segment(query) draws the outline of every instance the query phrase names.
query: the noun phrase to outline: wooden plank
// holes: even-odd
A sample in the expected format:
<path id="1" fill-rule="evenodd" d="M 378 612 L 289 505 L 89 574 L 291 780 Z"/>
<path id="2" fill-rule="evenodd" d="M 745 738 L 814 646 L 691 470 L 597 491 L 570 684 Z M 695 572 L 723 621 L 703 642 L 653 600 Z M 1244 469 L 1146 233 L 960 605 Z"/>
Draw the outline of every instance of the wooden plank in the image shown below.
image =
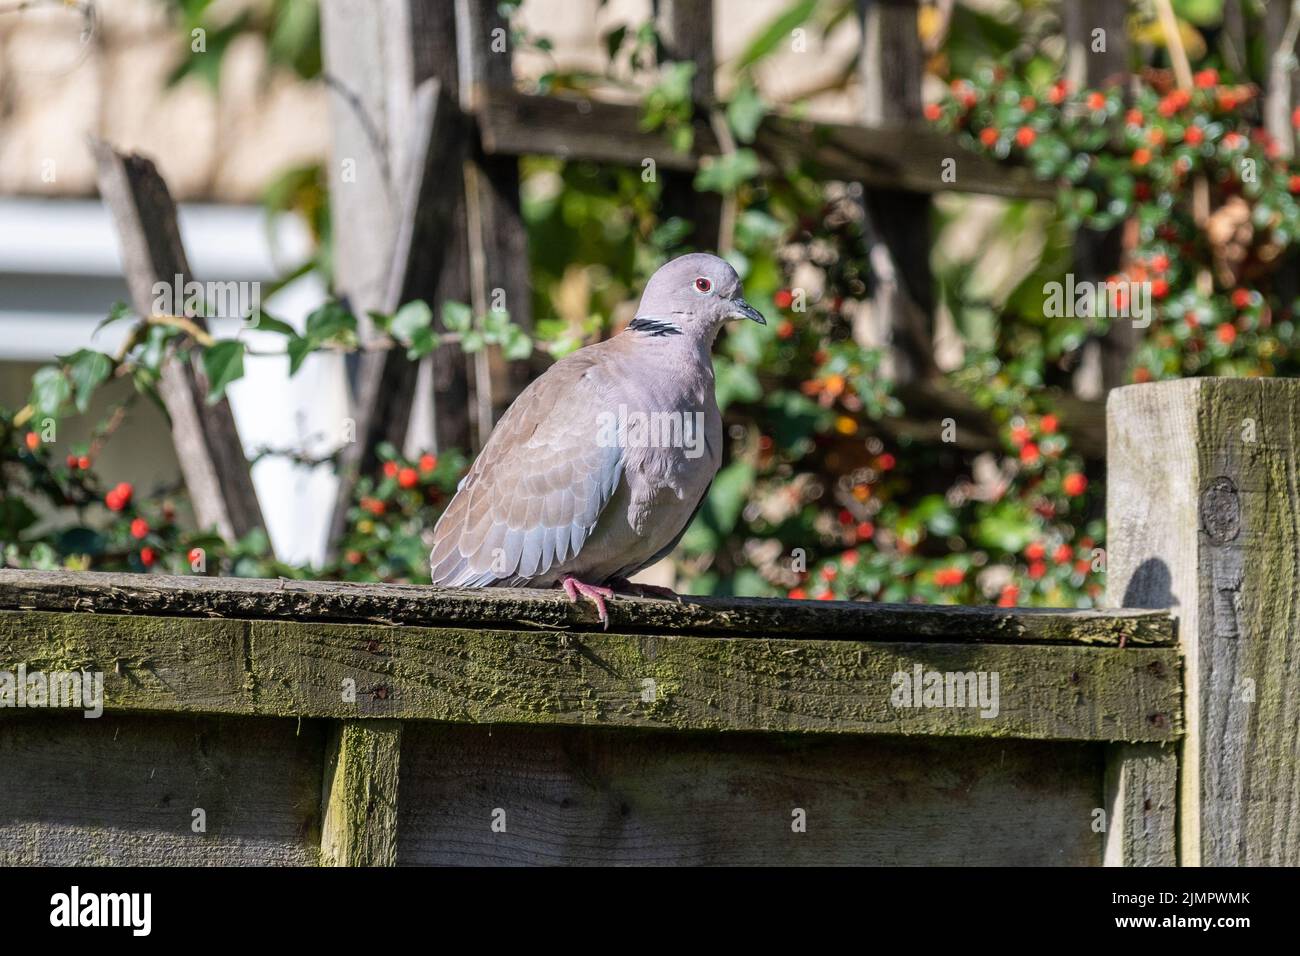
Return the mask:
<path id="1" fill-rule="evenodd" d="M 1300 382 L 1293 380 L 1204 378 L 1122 388 L 1111 393 L 1109 404 L 1110 471 L 1108 485 L 1108 601 L 1136 607 L 1171 607 L 1177 615 L 1187 664 L 1187 732 L 1181 761 L 1179 858 L 1184 865 L 1295 865 L 1300 862 L 1300 829 L 1295 823 L 1300 797 L 1296 728 L 1300 723 L 1300 608 L 1294 585 L 1300 577 L 1300 499 L 1297 454 L 1300 449 Z"/>
<path id="2" fill-rule="evenodd" d="M 470 722 L 608 726 L 686 730 L 796 732 L 1094 740 L 1167 741 L 1181 733 L 1181 667 L 1176 649 L 771 639 L 750 639 L 442 628 L 0 611 L 0 669 L 103 671 L 106 708 L 113 711 L 226 713 L 338 718 L 373 717 Z M 941 696 L 929 700 L 898 689 L 914 676 L 918 684 L 938 679 Z M 942 699 L 944 679 L 964 696 Z"/>
<path id="3" fill-rule="evenodd" d="M 426 586 L 135 574 L 0 569 L 0 608 L 15 609 L 392 624 L 499 627 L 509 629 L 600 629 L 594 614 L 586 605 L 570 603 L 561 592 L 520 589 L 445 589 Z M 1173 646 L 1177 640 L 1168 611 L 1119 610 L 1103 611 L 878 604 L 836 601 L 800 602 L 775 599 L 686 597 L 680 602 L 620 597 L 610 603 L 611 626 L 617 631 L 831 639 L 975 642 L 1015 644 L 1071 644 L 1114 647 Z"/>
<path id="4" fill-rule="evenodd" d="M 1126 87 L 1128 82 L 1129 44 L 1125 22 L 1129 6 L 1128 0 L 1095 0 L 1088 4 L 1064 4 L 1062 9 L 1067 55 L 1066 77 L 1078 88 Z M 1119 319 L 1111 322 L 1106 330 L 1088 341 L 1075 379 L 1078 392 L 1095 397 L 1129 382 L 1132 355 L 1142 336 L 1132 321 Z M 1077 279 L 1100 283 L 1121 270 L 1123 229 L 1121 225 L 1106 231 L 1079 228 L 1074 235 L 1074 259 Z M 1095 33 L 1102 30 L 1106 45 L 1103 50 L 1095 50 Z"/>
<path id="5" fill-rule="evenodd" d="M 177 458 L 199 526 L 214 529 L 229 542 L 265 525 L 227 397 L 211 405 L 207 400 L 209 383 L 198 361 L 166 360 L 159 379 L 159 393 L 168 411 Z M 93 141 L 100 193 L 113 218 L 121 249 L 123 269 L 134 310 L 143 317 L 154 313 L 155 283 L 189 282 L 192 277 L 179 232 L 174 201 L 152 161 L 139 155 L 122 155 L 105 142 Z M 201 329 L 207 326 L 202 316 L 192 319 Z"/>
<path id="6" fill-rule="evenodd" d="M 1122 743 L 1107 747 L 1105 785 L 1107 796 L 1105 811 L 1107 819 L 1104 858 L 1106 866 L 1177 866 L 1177 752 L 1171 745 Z"/>
<path id="7" fill-rule="evenodd" d="M 664 62 L 693 62 L 696 68 L 692 81 L 691 94 L 695 111 L 706 118 L 715 105 L 714 74 L 715 70 L 713 1 L 709 0 L 657 0 L 657 21 Z M 717 252 L 730 247 L 731 236 L 722 237 L 724 200 L 721 194 L 695 191 L 693 172 L 668 169 L 663 171 L 660 219 L 677 217 L 692 224 L 684 239 L 685 244 L 704 251 Z M 729 220 L 734 223 L 734 211 Z"/>
<path id="8" fill-rule="evenodd" d="M 458 194 L 445 185 L 458 174 L 467 142 L 463 119 L 435 78 L 425 81 L 414 94 L 409 128 L 405 133 L 401 198 L 387 288 L 376 308 L 391 315 L 403 304 L 417 299 L 434 300 L 437 290 L 431 281 L 441 275 L 446 234 L 451 226 Z M 379 469 L 378 445 L 386 440 L 399 449 L 405 446 L 419 366 L 408 359 L 403 348 L 398 347 L 363 355 L 359 365 L 355 414 L 357 440 L 340 448 L 338 467 L 339 480 L 328 538 L 333 549 L 343 539 L 359 476 Z"/>
<path id="9" fill-rule="evenodd" d="M 443 865 L 1098 865 L 1101 839 L 1088 828 L 1101 772 L 1098 748 L 1089 745 L 1014 741 L 959 741 L 641 734 L 523 728 L 422 725 L 410 727 L 404 741 L 402 806 L 399 811 L 399 865 Z M 796 810 L 802 810 L 803 831 L 796 830 Z"/>
<path id="10" fill-rule="evenodd" d="M 868 189 L 862 202 L 864 233 L 874 280 L 871 306 L 854 325 L 857 340 L 882 347 L 882 374 L 893 382 L 904 382 L 935 377 L 933 327 L 935 303 L 934 282 L 929 266 L 931 209 L 929 195 L 893 190 Z M 858 0 L 862 40 L 858 63 L 865 101 L 863 120 L 868 125 L 917 122 L 922 118 L 921 90 L 925 64 L 918 31 L 918 0 Z"/>
<path id="11" fill-rule="evenodd" d="M 515 324 L 530 332 L 532 327 L 531 277 L 527 233 L 520 204 L 518 157 L 488 154 L 476 142 L 464 169 L 470 281 L 470 301 L 478 318 L 502 306 Z M 467 113 L 477 113 L 484 99 L 494 91 L 511 92 L 513 83 L 511 31 L 495 0 L 456 0 L 456 53 L 459 66 L 459 93 L 461 108 Z M 531 380 L 534 366 L 529 360 L 505 362 L 497 350 L 483 349 L 473 355 L 475 440 L 478 447 L 486 443 L 498 415 Z M 493 372 L 497 365 L 504 374 Z"/>
<path id="12" fill-rule="evenodd" d="M 392 866 L 396 860 L 398 784 L 402 734 L 402 723 L 395 721 L 343 721 L 332 730 L 326 758 L 322 813 L 321 864 L 332 866 Z"/>
<path id="13" fill-rule="evenodd" d="M 122 717 L 106 714 L 98 719 L 30 710 L 16 716 L 11 710 L 0 723 L 0 759 L 4 782 L 0 789 L 0 865 L 81 866 L 136 865 L 161 866 L 314 865 L 318 860 L 320 771 L 323 743 L 321 728 L 311 723 L 223 717 Z"/>
<path id="14" fill-rule="evenodd" d="M 826 123 L 777 116 L 765 119 L 755 143 L 764 173 L 775 174 L 804 162 L 820 177 L 862 182 L 867 188 L 896 189 L 923 192 L 955 191 L 1047 200 L 1055 199 L 1056 185 L 1036 180 L 1027 169 L 1006 166 L 964 149 L 951 138 L 924 126 L 892 124 L 871 127 Z M 483 145 L 488 154 L 545 155 L 639 167 L 644 158 L 653 159 L 660 170 L 696 170 L 701 156 L 720 154 L 720 147 L 706 117 L 696 115 L 694 150 L 679 154 L 661 132 L 641 130 L 642 110 L 636 105 L 610 103 L 575 97 L 528 95 L 505 90 L 487 90 L 477 111 Z M 944 182 L 941 176 L 942 160 L 958 156 L 961 170 L 956 182 Z"/>

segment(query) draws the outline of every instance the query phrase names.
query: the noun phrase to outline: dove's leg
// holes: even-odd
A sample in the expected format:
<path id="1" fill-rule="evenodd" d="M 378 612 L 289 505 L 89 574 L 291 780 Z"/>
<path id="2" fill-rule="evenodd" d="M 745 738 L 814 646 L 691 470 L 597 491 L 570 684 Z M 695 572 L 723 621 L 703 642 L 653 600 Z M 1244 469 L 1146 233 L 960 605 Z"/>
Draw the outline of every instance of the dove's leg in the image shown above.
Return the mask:
<path id="1" fill-rule="evenodd" d="M 580 595 L 595 603 L 599 619 L 607 631 L 609 621 L 605 601 L 614 599 L 614 591 L 609 588 L 586 584 L 571 576 L 567 576 L 562 581 L 562 587 L 571 601 L 577 603 Z"/>
<path id="2" fill-rule="evenodd" d="M 616 591 L 639 596 L 671 600 L 681 603 L 681 596 L 671 588 L 660 586 L 632 582 L 625 578 L 612 578 L 609 585 Z"/>

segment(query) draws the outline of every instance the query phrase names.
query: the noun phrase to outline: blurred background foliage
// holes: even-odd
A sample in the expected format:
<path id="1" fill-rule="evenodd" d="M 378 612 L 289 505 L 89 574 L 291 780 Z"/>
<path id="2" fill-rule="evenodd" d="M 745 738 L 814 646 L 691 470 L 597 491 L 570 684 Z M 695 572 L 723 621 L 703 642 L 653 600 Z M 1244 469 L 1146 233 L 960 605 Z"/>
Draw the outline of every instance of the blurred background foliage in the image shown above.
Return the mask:
<path id="1" fill-rule="evenodd" d="M 679 590 L 698 593 L 978 604 L 1090 606 L 1104 587 L 1104 463 L 1078 453 L 1057 404 L 1073 394 L 1085 347 L 1107 331 L 1104 321 L 1046 315 L 1044 289 L 1070 271 L 1077 230 L 1132 225 L 1124 279 L 1166 283 L 1131 367 L 1134 381 L 1194 374 L 1293 374 L 1293 296 L 1273 280 L 1295 235 L 1297 178 L 1261 134 L 1257 87 L 1269 66 L 1262 39 L 1233 49 L 1223 28 L 1223 0 L 1175 0 L 1181 45 L 1199 68 L 1197 94 L 1167 114 L 1169 52 L 1151 6 L 1137 3 L 1128 25 L 1140 89 L 1131 105 L 1120 92 L 1062 88 L 1064 48 L 1059 4 L 1027 0 L 923 8 L 919 26 L 928 53 L 927 118 L 997 159 L 1024 165 L 1062 187 L 1057 203 L 942 194 L 934 203 L 932 264 L 937 290 L 936 359 L 947 385 L 996 424 L 996 437 L 978 450 L 897 425 L 911 414 L 882 371 L 881 353 L 863 335 L 862 314 L 875 286 L 864 237 L 861 191 L 796 170 L 764 180 L 748 143 L 768 110 L 798 111 L 801 103 L 767 100 L 757 70 L 799 26 L 820 37 L 857 28 L 854 2 L 789 2 L 722 71 L 730 79 L 726 116 L 738 149 L 698 173 L 696 189 L 734 197 L 737 213 L 730 258 L 769 325 L 738 324 L 722 333 L 716 352 L 717 391 L 729 435 L 728 454 L 705 505 L 674 558 Z M 230 547 L 184 522 L 183 489 L 124 489 L 94 471 L 95 443 L 111 439 L 112 421 L 87 446 L 59 459 L 29 424 L 76 406 L 78 393 L 111 375 L 130 374 L 146 398 L 169 348 L 212 348 L 155 326 L 124 363 L 74 356 L 38 375 L 29 409 L 0 416 L 0 464 L 8 490 L 0 517 L 5 564 L 424 581 L 429 532 L 472 453 L 464 449 L 407 461 L 385 447 L 383 471 L 362 482 L 339 563 L 319 569 L 279 566 L 261 536 Z M 687 222 L 659 217 L 659 186 L 636 171 L 537 157 L 521 162 L 523 208 L 530 232 L 536 347 L 557 356 L 616 332 L 629 317 L 642 284 L 664 259 L 686 252 Z M 533 92 L 635 91 L 643 99 L 644 123 L 689 146 L 689 71 L 660 65 L 654 25 L 628 22 L 609 31 L 604 73 L 547 71 L 528 87 Z M 267 38 L 267 69 L 320 76 L 319 24 L 313 3 L 277 0 L 260 16 L 211 21 L 221 9 L 207 0 L 174 0 L 179 44 L 198 26 L 208 31 L 207 52 L 183 57 L 173 80 L 216 82 L 223 44 L 244 30 Z M 297 269 L 329 272 L 329 216 L 324 174 L 315 166 L 286 170 L 265 191 L 270 212 L 301 214 L 311 226 L 318 250 Z M 1224 272 L 1226 249 L 1187 208 L 1188 182 L 1200 174 L 1214 180 L 1218 208 L 1240 198 L 1257 230 L 1237 260 L 1257 263 L 1270 242 L 1268 266 Z M 1269 172 L 1260 191 L 1232 183 L 1238 151 L 1250 150 Z M 347 328 L 325 317 L 314 340 L 290 341 L 289 350 L 349 346 Z M 515 42 L 546 55 L 547 39 L 519 34 Z M 34 497 L 68 520 L 37 520 Z M 850 59 L 832 82 L 852 84 L 857 64 Z"/>

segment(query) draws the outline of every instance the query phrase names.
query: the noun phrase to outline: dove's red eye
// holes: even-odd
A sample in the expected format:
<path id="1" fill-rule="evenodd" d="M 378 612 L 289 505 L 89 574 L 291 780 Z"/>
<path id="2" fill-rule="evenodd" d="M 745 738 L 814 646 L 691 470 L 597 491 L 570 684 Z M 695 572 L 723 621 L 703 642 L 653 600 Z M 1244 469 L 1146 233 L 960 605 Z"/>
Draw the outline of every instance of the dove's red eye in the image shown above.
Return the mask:
<path id="1" fill-rule="evenodd" d="M 708 294 L 712 289 L 712 282 L 708 278 L 702 277 L 697 277 L 694 282 L 694 286 L 697 291 L 703 294 Z"/>

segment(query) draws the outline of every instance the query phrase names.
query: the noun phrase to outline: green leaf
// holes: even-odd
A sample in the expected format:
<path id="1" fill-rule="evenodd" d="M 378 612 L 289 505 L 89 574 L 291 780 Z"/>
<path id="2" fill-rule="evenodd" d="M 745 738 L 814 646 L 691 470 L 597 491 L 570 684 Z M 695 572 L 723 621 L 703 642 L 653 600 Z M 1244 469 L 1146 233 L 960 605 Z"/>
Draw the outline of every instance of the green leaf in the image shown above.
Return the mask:
<path id="1" fill-rule="evenodd" d="M 73 387 L 76 409 L 83 414 L 87 409 L 94 390 L 108 378 L 113 368 L 113 362 L 110 357 L 97 351 L 82 349 L 66 359 L 65 364 Z"/>
<path id="2" fill-rule="evenodd" d="M 417 361 L 435 350 L 440 343 L 440 339 L 428 326 L 417 329 L 411 338 L 407 352 L 408 360 Z"/>
<path id="3" fill-rule="evenodd" d="M 760 165 L 756 152 L 747 148 L 742 148 L 733 153 L 715 157 L 704 157 L 694 181 L 694 189 L 701 191 L 713 191 L 723 193 L 732 193 L 743 183 L 757 176 L 760 170 Z"/>
<path id="4" fill-rule="evenodd" d="M 301 367 L 306 358 L 313 350 L 311 342 L 302 337 L 294 336 L 287 342 L 287 353 L 289 357 L 289 372 L 292 377 Z"/>
<path id="5" fill-rule="evenodd" d="M 728 123 L 740 141 L 746 143 L 752 142 L 759 126 L 768 109 L 752 83 L 746 81 L 740 87 L 728 107 L 726 112 Z"/>
<path id="6" fill-rule="evenodd" d="M 115 322 L 134 317 L 134 311 L 125 303 L 120 301 L 113 304 L 110 308 L 108 314 L 104 319 L 100 321 L 95 330 L 96 333 L 105 327 Z"/>
<path id="7" fill-rule="evenodd" d="M 41 367 L 33 377 L 33 389 L 30 401 L 36 412 L 55 417 L 70 397 L 72 392 L 70 383 L 61 368 L 52 365 Z"/>
<path id="8" fill-rule="evenodd" d="M 469 306 L 458 301 L 448 300 L 443 304 L 442 317 L 445 328 L 453 332 L 464 333 L 468 330 L 472 321 L 472 312 Z"/>
<path id="9" fill-rule="evenodd" d="M 738 63 L 738 69 L 747 69 L 774 51 L 778 45 L 788 39 L 793 31 L 811 17 L 817 6 L 817 0 L 799 0 L 775 17 L 751 43 L 745 50 Z"/>
<path id="10" fill-rule="evenodd" d="M 242 377 L 244 373 L 243 363 L 245 347 L 242 341 L 230 339 L 218 341 L 204 350 L 202 356 L 203 367 L 209 382 L 208 404 L 214 404 L 223 396 L 228 385 Z"/>
<path id="11" fill-rule="evenodd" d="M 339 336 L 346 332 L 356 332 L 356 319 L 339 301 L 329 301 L 314 311 L 308 317 L 306 323 L 306 337 L 316 342 L 322 342 Z"/>
<path id="12" fill-rule="evenodd" d="M 510 326 L 503 344 L 503 354 L 506 359 L 514 361 L 529 358 L 533 350 L 533 343 L 531 337 L 522 329 L 514 325 Z"/>
<path id="13" fill-rule="evenodd" d="M 265 311 L 261 311 L 256 314 L 256 319 L 247 327 L 260 331 L 274 332 L 288 336 L 294 336 L 298 333 L 290 324 L 275 318 Z"/>
<path id="14" fill-rule="evenodd" d="M 409 344 L 413 343 L 419 333 L 430 329 L 433 317 L 431 308 L 423 300 L 415 300 L 400 307 L 393 317 L 390 328 L 391 333 L 402 342 Z"/>
<path id="15" fill-rule="evenodd" d="M 754 483 L 754 470 L 747 462 L 737 461 L 718 472 L 706 500 L 704 511 L 711 528 L 724 535 L 730 534 L 735 527 Z"/>

